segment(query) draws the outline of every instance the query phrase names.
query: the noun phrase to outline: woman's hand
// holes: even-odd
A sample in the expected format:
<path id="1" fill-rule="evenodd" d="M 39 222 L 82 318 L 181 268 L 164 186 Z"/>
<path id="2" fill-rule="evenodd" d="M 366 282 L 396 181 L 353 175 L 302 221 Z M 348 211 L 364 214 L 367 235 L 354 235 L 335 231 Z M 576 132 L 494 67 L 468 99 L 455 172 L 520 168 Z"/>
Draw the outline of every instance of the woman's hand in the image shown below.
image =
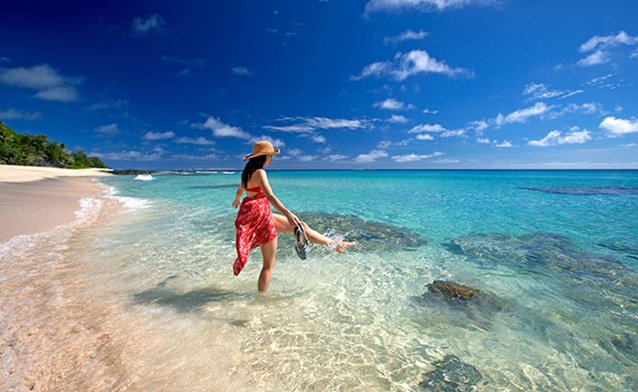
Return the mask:
<path id="1" fill-rule="evenodd" d="M 286 217 L 289 223 L 293 228 L 298 226 L 301 222 L 296 215 L 295 216 L 292 212 L 288 212 L 290 213 L 286 214 Z"/>
<path id="2" fill-rule="evenodd" d="M 234 208 L 238 208 L 239 204 L 240 206 L 240 201 L 239 199 L 235 199 L 232 203 L 232 205 Z"/>

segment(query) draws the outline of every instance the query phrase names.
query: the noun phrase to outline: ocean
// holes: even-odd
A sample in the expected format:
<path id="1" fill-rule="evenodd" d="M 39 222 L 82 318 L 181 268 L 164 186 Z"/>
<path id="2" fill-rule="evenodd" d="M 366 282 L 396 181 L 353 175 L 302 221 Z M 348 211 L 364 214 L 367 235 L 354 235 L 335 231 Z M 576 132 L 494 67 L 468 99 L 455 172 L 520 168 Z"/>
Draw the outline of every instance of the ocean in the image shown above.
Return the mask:
<path id="1" fill-rule="evenodd" d="M 100 182 L 108 187 L 109 197 L 121 202 L 122 210 L 111 224 L 84 231 L 79 237 L 83 251 L 73 256 L 92 284 L 91 292 L 117 304 L 121 325 L 142 325 L 153 341 L 132 331 L 128 361 L 136 371 L 126 385 L 174 390 L 338 391 L 638 391 L 638 171 L 268 171 L 273 192 L 298 217 L 332 238 L 359 241 L 358 245 L 342 254 L 323 247 L 313 246 L 306 261 L 296 257 L 291 234 L 281 233 L 276 265 L 268 294 L 257 295 L 257 280 L 261 266 L 261 253 L 255 249 L 240 276 L 233 276 L 235 209 L 231 207 L 241 172 L 191 172 L 102 178 Z M 467 299 L 440 293 L 441 281 L 472 288 Z"/>

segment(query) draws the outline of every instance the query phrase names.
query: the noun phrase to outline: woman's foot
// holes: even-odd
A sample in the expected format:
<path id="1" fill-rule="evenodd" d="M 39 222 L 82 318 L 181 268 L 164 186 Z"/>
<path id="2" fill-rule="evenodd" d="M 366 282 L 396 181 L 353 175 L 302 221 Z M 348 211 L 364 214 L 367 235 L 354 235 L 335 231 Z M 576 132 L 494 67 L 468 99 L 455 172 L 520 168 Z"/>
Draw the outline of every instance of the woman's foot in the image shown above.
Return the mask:
<path id="1" fill-rule="evenodd" d="M 335 248 L 338 253 L 342 253 L 347 249 L 356 246 L 359 242 L 336 241 L 335 246 Z"/>

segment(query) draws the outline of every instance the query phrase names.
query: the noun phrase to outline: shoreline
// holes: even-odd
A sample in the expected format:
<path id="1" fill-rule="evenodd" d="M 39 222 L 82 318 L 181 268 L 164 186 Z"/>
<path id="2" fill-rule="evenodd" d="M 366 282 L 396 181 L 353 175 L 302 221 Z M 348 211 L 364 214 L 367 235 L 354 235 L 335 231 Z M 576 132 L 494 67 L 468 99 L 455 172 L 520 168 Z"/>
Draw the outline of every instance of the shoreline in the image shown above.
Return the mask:
<path id="1" fill-rule="evenodd" d="M 127 210 L 121 201 L 106 195 L 104 188 L 93 177 L 64 172 L 62 176 L 18 182 L 0 182 L 0 211 L 4 219 L 9 212 L 16 218 L 1 228 L 0 253 L 0 321 L 0 391 L 74 391 L 91 390 L 95 391 L 198 390 L 256 390 L 237 374 L 240 363 L 227 357 L 232 351 L 222 339 L 217 328 L 211 328 L 209 323 L 193 317 L 185 322 L 172 316 L 136 308 L 127 295 L 113 288 L 112 280 L 122 272 L 110 269 L 111 260 L 100 260 L 99 255 L 99 240 L 104 232 L 115 229 Z M 215 375 L 204 383 L 200 382 L 201 375 L 211 373 L 209 358 L 217 358 Z M 174 336 L 187 336 L 194 332 L 209 344 L 202 347 L 200 339 L 181 340 L 176 346 Z M 148 361 L 165 371 L 148 373 Z M 178 349 L 189 353 L 189 362 L 183 362 L 184 354 L 173 354 Z"/>
<path id="2" fill-rule="evenodd" d="M 0 214 L 3 218 L 3 224 L 0 228 L 0 243 L 5 242 L 16 236 L 49 231 L 58 226 L 72 222 L 77 219 L 77 212 L 81 207 L 83 199 L 97 197 L 104 192 L 103 188 L 91 180 L 111 174 L 100 169 L 91 169 L 81 170 L 35 167 L 0 165 Z"/>

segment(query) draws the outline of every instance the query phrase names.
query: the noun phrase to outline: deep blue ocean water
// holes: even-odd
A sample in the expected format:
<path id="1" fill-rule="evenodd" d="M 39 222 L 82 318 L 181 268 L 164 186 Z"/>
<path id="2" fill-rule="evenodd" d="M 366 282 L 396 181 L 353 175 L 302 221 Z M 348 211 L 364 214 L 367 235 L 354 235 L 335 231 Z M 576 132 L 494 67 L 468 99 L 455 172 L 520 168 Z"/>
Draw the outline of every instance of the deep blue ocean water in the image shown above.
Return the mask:
<path id="1" fill-rule="evenodd" d="M 255 250 L 240 277 L 233 277 L 235 209 L 230 206 L 241 177 L 239 172 L 157 174 L 149 177 L 113 176 L 99 181 L 113 188 L 126 207 L 117 224 L 101 231 L 86 259 L 94 263 L 95 275 L 112 283 L 113 294 L 130 304 L 131 311 L 160 314 L 172 323 L 195 322 L 193 333 L 181 338 L 207 345 L 199 331 L 214 332 L 226 346 L 227 358 L 210 358 L 211 364 L 224 360 L 239 364 L 231 372 L 259 390 L 468 390 L 495 391 L 638 390 L 638 171 L 271 171 L 267 172 L 275 194 L 293 213 L 332 237 L 359 240 L 360 245 L 342 254 L 316 246 L 303 262 L 295 255 L 289 235 L 281 234 L 277 261 L 269 293 L 262 297 L 255 293 L 262 255 Z M 452 281 L 480 290 L 471 300 L 447 300 L 428 291 L 427 285 L 436 280 Z M 190 354 L 175 349 L 171 355 L 183 355 L 186 365 Z M 210 375 L 200 374 L 202 384 Z"/>

